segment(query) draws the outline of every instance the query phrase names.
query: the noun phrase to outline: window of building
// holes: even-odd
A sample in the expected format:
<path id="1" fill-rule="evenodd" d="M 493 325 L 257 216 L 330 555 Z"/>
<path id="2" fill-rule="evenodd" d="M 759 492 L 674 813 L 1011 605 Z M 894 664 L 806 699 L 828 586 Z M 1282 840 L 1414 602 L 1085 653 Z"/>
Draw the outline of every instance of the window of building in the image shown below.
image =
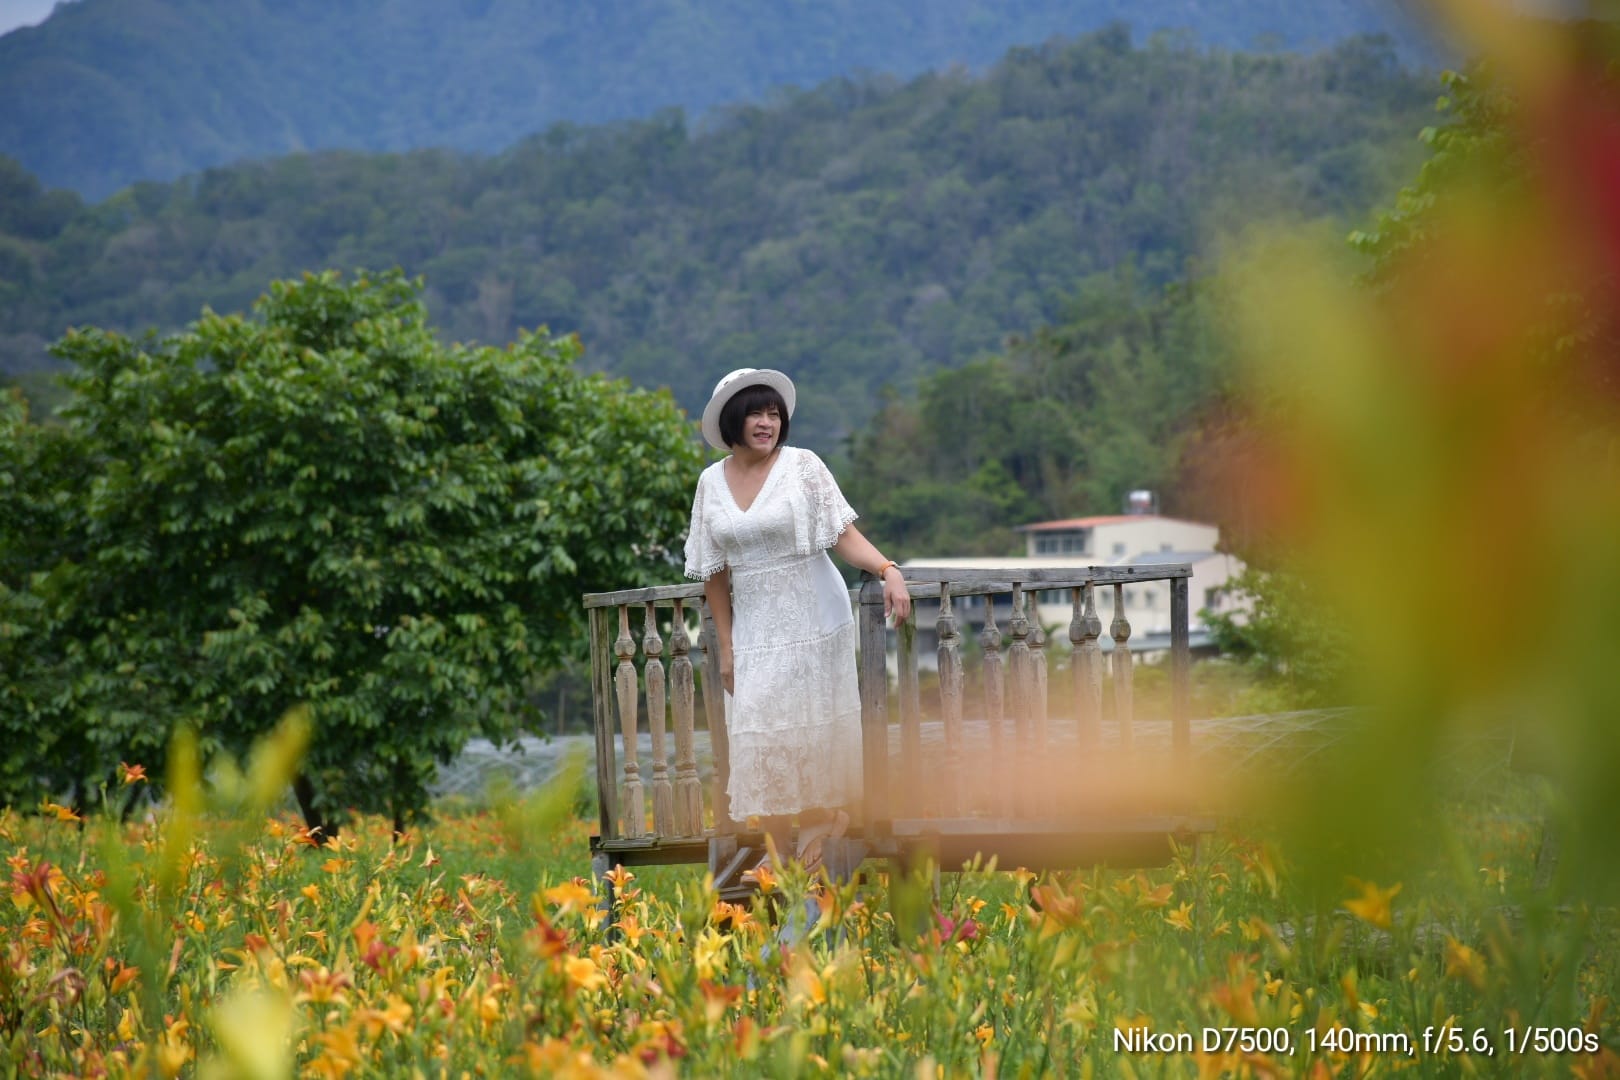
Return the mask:
<path id="1" fill-rule="evenodd" d="M 1122 542 L 1115 542 L 1112 547 L 1112 554 L 1117 557 L 1125 555 L 1126 545 Z"/>
<path id="2" fill-rule="evenodd" d="M 1039 555 L 1084 554 L 1089 550 L 1089 530 L 1068 531 L 1038 535 L 1035 540 L 1035 553 Z"/>
<path id="3" fill-rule="evenodd" d="M 1128 588 L 1124 590 L 1124 606 L 1128 608 L 1136 606 L 1136 594 L 1134 589 Z"/>
<path id="4" fill-rule="evenodd" d="M 1218 610 L 1220 606 L 1222 594 L 1221 588 L 1217 587 L 1205 589 L 1204 598 L 1204 608 L 1211 611 Z"/>

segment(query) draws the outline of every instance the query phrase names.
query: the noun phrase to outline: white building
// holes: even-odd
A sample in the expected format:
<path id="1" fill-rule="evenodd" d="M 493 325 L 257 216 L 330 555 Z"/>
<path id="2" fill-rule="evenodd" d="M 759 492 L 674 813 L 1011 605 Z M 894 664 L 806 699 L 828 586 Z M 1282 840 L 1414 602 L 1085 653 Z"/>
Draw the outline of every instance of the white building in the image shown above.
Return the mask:
<path id="1" fill-rule="evenodd" d="M 1074 518 L 1019 526 L 1026 539 L 1025 557 L 919 558 L 907 561 L 906 566 L 973 569 L 992 568 L 1065 568 L 1095 566 L 1144 566 L 1179 563 L 1189 564 L 1190 645 L 1196 649 L 1209 644 L 1209 633 L 1200 614 L 1204 610 L 1228 614 L 1237 608 L 1227 589 L 1228 581 L 1243 569 L 1240 560 L 1218 551 L 1219 527 L 1145 512 Z M 1122 592 L 1125 615 L 1131 626 L 1130 646 L 1133 652 L 1167 649 L 1170 636 L 1170 592 L 1167 580 L 1124 585 Z M 1065 636 L 1071 619 L 1071 597 L 1065 589 L 1040 592 L 1037 607 L 1042 625 Z M 1103 625 L 1101 647 L 1112 648 L 1109 626 L 1113 616 L 1114 588 L 1101 586 L 1095 590 L 1097 609 Z M 968 597 L 957 613 L 978 627 L 984 621 L 982 603 Z M 935 607 L 929 613 L 919 612 L 919 630 L 932 629 Z M 1001 622 L 1005 600 L 998 603 L 997 618 Z"/>

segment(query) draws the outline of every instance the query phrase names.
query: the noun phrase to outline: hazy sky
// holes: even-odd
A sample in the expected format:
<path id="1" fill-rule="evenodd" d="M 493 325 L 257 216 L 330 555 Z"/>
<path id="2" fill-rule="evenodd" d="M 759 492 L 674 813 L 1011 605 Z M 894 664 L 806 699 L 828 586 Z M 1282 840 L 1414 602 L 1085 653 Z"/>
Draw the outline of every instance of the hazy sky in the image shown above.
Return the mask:
<path id="1" fill-rule="evenodd" d="M 0 0 L 0 35 L 8 32 L 20 26 L 36 24 L 46 19 L 58 0 Z"/>

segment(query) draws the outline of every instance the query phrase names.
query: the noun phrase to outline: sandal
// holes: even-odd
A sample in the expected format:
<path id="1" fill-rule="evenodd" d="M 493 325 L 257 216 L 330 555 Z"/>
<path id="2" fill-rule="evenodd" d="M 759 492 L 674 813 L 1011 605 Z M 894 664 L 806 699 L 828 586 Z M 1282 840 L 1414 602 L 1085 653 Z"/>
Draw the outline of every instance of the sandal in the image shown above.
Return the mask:
<path id="1" fill-rule="evenodd" d="M 843 836 L 847 830 L 850 823 L 849 815 L 842 811 L 836 811 L 833 818 L 826 822 L 800 830 L 797 858 L 807 872 L 813 873 L 823 865 L 822 843 L 827 839 L 835 839 Z"/>

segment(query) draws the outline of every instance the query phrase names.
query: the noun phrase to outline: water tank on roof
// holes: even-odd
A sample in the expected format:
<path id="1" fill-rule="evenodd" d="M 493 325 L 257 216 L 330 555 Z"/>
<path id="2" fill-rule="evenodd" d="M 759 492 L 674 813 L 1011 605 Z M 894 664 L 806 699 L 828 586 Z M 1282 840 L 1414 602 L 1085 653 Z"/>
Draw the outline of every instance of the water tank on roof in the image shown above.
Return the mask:
<path id="1" fill-rule="evenodd" d="M 1158 507 L 1156 495 L 1153 491 L 1144 489 L 1130 491 L 1125 500 L 1125 513 L 1135 515 L 1153 515 L 1158 513 Z"/>

